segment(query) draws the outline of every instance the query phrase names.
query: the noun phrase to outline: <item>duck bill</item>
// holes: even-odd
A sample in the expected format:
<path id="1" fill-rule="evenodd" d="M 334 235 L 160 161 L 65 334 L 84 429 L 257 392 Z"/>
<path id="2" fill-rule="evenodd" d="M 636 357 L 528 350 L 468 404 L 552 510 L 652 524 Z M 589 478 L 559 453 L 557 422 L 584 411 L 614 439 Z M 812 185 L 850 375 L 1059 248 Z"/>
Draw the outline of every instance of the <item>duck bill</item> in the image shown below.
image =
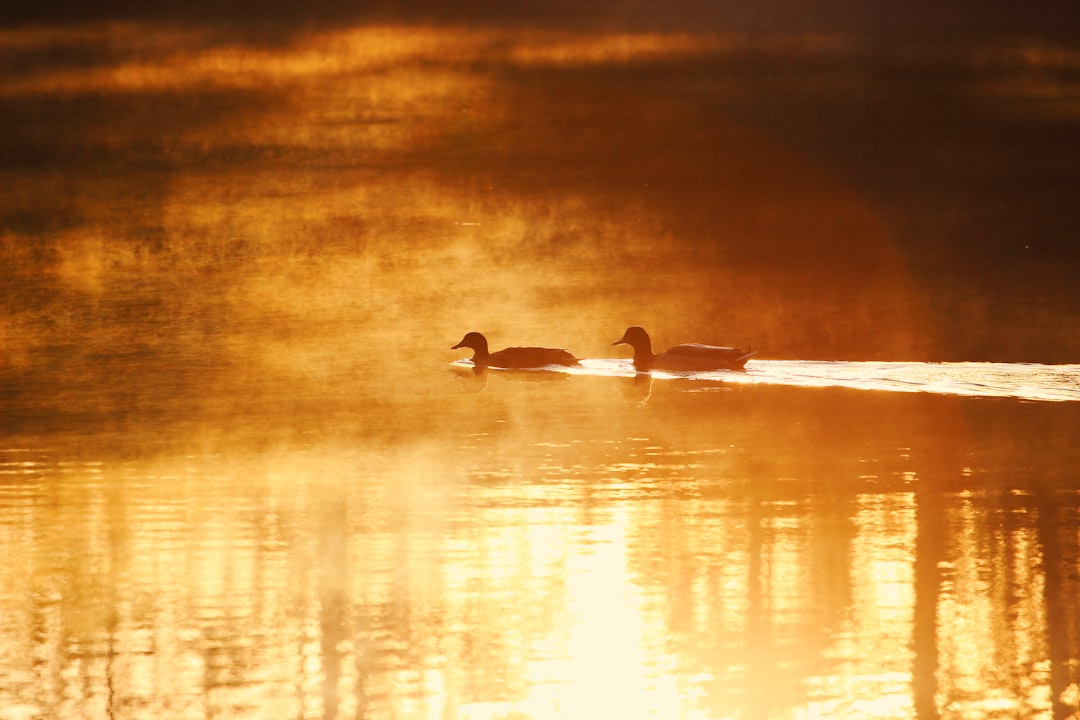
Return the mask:
<path id="1" fill-rule="evenodd" d="M 613 346 L 623 344 L 627 344 L 628 342 L 625 333 L 624 334 L 619 340 L 612 342 L 611 345 Z"/>
<path id="2" fill-rule="evenodd" d="M 462 347 L 463 347 L 463 342 L 465 341 L 461 341 L 450 348 L 451 349 L 458 349 Z"/>

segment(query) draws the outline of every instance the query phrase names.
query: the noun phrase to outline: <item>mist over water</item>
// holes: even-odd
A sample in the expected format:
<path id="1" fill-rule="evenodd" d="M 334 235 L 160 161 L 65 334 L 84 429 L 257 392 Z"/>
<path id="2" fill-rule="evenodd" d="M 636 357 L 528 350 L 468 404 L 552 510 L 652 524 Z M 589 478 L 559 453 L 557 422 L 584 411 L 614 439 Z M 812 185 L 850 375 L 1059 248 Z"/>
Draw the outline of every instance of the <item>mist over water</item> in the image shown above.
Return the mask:
<path id="1" fill-rule="evenodd" d="M 891 45 L 852 32 L 707 30 L 680 22 L 647 30 L 515 24 L 249 26 L 133 21 L 5 28 L 0 40 L 0 550 L 0 717 L 315 717 L 1073 717 L 1080 706 L 1080 507 L 1076 233 L 1075 50 L 1050 35 Z M 636 374 L 616 340 L 629 324 L 648 327 L 657 350 L 685 341 L 754 347 L 746 373 Z M 477 372 L 449 348 L 467 331 L 483 331 L 494 349 L 518 344 L 567 347 L 586 362 L 566 371 Z"/>

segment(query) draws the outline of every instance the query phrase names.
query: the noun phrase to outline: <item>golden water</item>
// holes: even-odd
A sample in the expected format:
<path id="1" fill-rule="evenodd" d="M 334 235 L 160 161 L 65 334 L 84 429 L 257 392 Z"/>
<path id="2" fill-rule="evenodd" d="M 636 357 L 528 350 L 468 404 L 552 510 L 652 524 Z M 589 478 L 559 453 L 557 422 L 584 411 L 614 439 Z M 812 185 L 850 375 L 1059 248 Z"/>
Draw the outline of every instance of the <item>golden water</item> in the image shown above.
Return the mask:
<path id="1" fill-rule="evenodd" d="M 14 120 L 4 148 L 0 379 L 0 718 L 378 718 L 1075 717 L 1080 711 L 1080 417 L 1076 366 L 868 362 L 926 357 L 932 345 L 929 301 L 872 203 L 835 177 L 738 123 L 695 110 L 664 73 L 644 72 L 626 94 L 624 69 L 734 56 L 743 42 L 731 37 L 361 28 L 250 46 L 192 28 L 138 25 L 5 31 L 3 104 Z M 761 349 L 745 375 L 634 376 L 615 340 L 630 323 L 647 325 L 659 346 L 693 340 Z M 473 372 L 450 347 L 468 330 L 484 330 L 493 345 L 566 345 L 589 362 L 572 372 Z M 1048 306 L 1032 308 L 1031 334 L 1066 336 L 1075 326 L 1053 323 Z M 794 38 L 771 50 L 833 53 L 827 38 Z"/>
<path id="2" fill-rule="evenodd" d="M 1063 716 L 1076 710 L 1080 494 L 1075 475 L 1076 448 L 1051 432 L 1077 421 L 1076 406 L 851 391 L 655 381 L 643 405 L 632 377 L 462 377 L 445 367 L 417 371 L 407 393 L 421 409 L 378 413 L 348 398 L 316 410 L 264 408 L 230 416 L 227 426 L 172 424 L 30 438 L 1 451 L 0 539 L 8 559 L 0 570 L 2 705 L 9 717 L 596 717 L 758 717 Z"/>

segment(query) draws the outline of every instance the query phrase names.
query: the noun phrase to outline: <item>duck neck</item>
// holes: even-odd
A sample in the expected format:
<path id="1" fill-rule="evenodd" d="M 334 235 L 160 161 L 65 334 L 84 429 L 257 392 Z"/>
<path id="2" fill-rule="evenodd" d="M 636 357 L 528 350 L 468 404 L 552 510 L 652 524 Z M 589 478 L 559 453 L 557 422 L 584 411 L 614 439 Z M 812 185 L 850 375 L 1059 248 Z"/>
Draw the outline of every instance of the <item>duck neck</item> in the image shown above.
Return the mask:
<path id="1" fill-rule="evenodd" d="M 487 358 L 490 357 L 491 353 L 487 352 L 487 340 L 482 341 L 477 341 L 475 345 L 473 345 L 473 365 L 482 365 L 487 363 Z"/>
<path id="2" fill-rule="evenodd" d="M 633 362 L 636 369 L 640 371 L 647 371 L 651 369 L 655 358 L 651 346 L 651 341 L 647 339 L 643 342 L 633 346 L 634 351 Z"/>

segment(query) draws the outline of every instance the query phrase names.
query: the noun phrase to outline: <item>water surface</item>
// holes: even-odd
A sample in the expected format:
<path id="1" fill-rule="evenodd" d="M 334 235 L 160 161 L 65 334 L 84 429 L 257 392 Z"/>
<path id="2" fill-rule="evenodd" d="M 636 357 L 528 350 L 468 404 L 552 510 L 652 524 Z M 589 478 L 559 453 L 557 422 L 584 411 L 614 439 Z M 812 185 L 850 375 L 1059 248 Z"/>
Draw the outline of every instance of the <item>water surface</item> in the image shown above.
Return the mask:
<path id="1" fill-rule="evenodd" d="M 418 374 L 409 393 L 428 417 L 412 419 L 399 407 L 373 422 L 370 410 L 343 397 L 337 406 L 282 415 L 268 408 L 229 418 L 230 427 L 175 425 L 33 438 L 2 448 L 0 534 L 10 556 L 2 571 L 3 707 L 20 717 L 537 717 L 758 717 L 1066 716 L 1076 710 L 1080 508 L 1075 430 L 1079 404 L 687 379 L 529 373 L 463 373 L 446 368 Z"/>
<path id="2" fill-rule="evenodd" d="M 881 46 L 844 34 L 410 26 L 247 28 L 142 22 L 14 28 L 0 32 L 0 158 L 0 717 L 5 719 L 400 718 L 1075 718 L 1080 711 L 1080 461 L 1074 167 L 1070 162 L 1076 56 L 1051 40 Z M 632 323 L 648 327 L 658 347 L 693 341 L 758 348 L 746 372 L 638 375 L 613 341 Z M 493 346 L 563 345 L 589 361 L 565 372 L 475 372 L 450 346 L 469 330 L 485 331 Z"/>

